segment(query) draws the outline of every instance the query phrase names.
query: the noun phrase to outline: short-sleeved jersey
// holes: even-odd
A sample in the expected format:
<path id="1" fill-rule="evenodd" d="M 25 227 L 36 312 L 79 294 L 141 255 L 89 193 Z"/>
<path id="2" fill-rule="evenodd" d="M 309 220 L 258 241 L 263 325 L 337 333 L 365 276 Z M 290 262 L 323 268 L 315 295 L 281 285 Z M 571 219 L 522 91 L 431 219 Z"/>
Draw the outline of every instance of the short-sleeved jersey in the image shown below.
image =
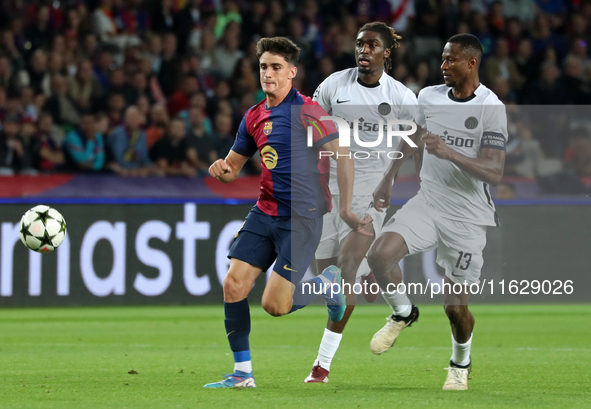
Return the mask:
<path id="1" fill-rule="evenodd" d="M 391 143 L 391 147 L 387 147 L 386 127 L 388 119 L 396 119 L 413 120 L 416 115 L 417 105 L 417 100 L 414 93 L 401 83 L 384 73 L 376 84 L 367 84 L 361 81 L 358 76 L 358 68 L 352 68 L 337 72 L 331 75 L 321 83 L 315 92 L 314 99 L 330 114 L 345 119 L 349 123 L 351 134 L 349 148 L 355 158 L 355 179 L 353 195 L 371 195 L 381 180 L 384 173 L 393 159 L 388 158 L 388 152 L 395 151 L 400 141 L 400 137 L 394 137 Z M 374 147 L 363 147 L 356 143 L 352 133 L 354 120 L 358 121 L 357 129 L 360 141 L 371 142 L 378 140 L 379 120 L 382 119 L 382 140 L 380 144 Z M 338 194 L 338 187 L 336 177 L 336 166 L 331 162 L 331 171 L 330 190 L 332 194 Z"/>
<path id="2" fill-rule="evenodd" d="M 320 117 L 327 116 L 326 111 L 310 98 L 303 95 L 293 88 L 278 106 L 267 108 L 266 99 L 251 108 L 242 119 L 232 150 L 241 155 L 251 157 L 258 149 L 261 157 L 261 191 L 257 203 L 259 209 L 271 216 L 290 216 L 297 215 L 310 218 L 320 217 L 331 209 L 331 197 L 328 185 L 330 164 L 328 155 L 319 155 L 319 151 L 324 144 L 338 137 L 338 133 L 332 121 L 320 121 Z M 307 133 L 308 125 L 312 131 L 313 146 L 309 147 Z"/>
<path id="3" fill-rule="evenodd" d="M 504 149 L 508 137 L 506 112 L 505 107 L 495 94 L 483 85 L 479 86 L 472 96 L 461 99 L 455 98 L 450 88 L 444 84 L 421 89 L 418 97 L 419 107 L 416 123 L 431 133 L 438 135 L 453 149 L 471 158 L 479 157 L 482 148 Z M 494 205 L 487 184 L 461 169 L 451 161 L 441 159 L 425 151 L 420 175 L 421 181 L 421 189 L 431 205 L 445 218 L 492 226 L 498 224 Z"/>

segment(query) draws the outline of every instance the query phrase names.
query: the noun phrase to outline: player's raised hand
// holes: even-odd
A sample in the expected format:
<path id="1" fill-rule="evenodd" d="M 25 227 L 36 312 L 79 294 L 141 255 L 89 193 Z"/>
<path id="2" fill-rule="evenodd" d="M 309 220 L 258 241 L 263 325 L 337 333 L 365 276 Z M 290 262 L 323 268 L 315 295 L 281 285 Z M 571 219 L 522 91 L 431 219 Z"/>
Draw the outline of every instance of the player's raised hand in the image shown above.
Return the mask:
<path id="1" fill-rule="evenodd" d="M 425 144 L 425 148 L 429 154 L 433 154 L 439 158 L 449 160 L 452 158 L 452 154 L 453 150 L 447 146 L 444 140 L 438 135 L 430 133 L 426 133 L 421 139 Z"/>
<path id="2" fill-rule="evenodd" d="M 364 219 L 362 219 L 357 215 L 350 210 L 346 212 L 340 212 L 340 216 L 353 230 L 360 233 L 360 234 L 368 236 L 372 236 L 373 234 L 365 230 L 365 226 L 372 222 L 373 220 L 370 215 L 366 215 Z"/>
<path id="3" fill-rule="evenodd" d="M 376 188 L 373 194 L 373 202 L 374 208 L 380 212 L 387 210 L 390 206 L 390 201 L 393 187 L 392 184 L 393 181 L 388 177 L 384 177 L 380 182 Z"/>
<path id="4" fill-rule="evenodd" d="M 217 178 L 223 175 L 231 172 L 230 166 L 227 163 L 225 159 L 217 159 L 209 168 L 209 172 L 212 177 L 216 177 Z"/>

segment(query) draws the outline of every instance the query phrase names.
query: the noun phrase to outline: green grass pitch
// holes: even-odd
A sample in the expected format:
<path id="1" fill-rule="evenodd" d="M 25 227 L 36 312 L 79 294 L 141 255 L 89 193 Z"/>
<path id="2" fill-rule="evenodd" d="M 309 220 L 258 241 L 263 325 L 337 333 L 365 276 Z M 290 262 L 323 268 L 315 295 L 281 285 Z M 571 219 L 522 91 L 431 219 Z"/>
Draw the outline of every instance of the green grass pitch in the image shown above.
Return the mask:
<path id="1" fill-rule="evenodd" d="M 224 332 L 222 306 L 28 309 L 4 309 L 0 315 L 0 408 L 227 408 L 456 408 L 460 407 L 479 408 L 528 407 L 537 408 L 591 408 L 591 305 L 571 306 L 471 306 L 476 319 L 472 351 L 473 369 L 468 392 L 441 391 L 451 353 L 449 324 L 441 306 L 424 306 L 418 323 L 403 332 L 395 347 L 379 357 L 369 352 L 369 339 L 383 324 L 389 309 L 385 306 L 358 307 L 349 323 L 333 365 L 328 384 L 304 384 L 303 380 L 311 368 L 326 320 L 325 307 L 311 306 L 288 317 L 274 318 L 269 316 L 258 306 L 251 306 L 252 318 L 251 347 L 257 388 L 248 390 L 204 390 L 202 384 L 220 380 L 222 373 L 232 372 L 233 363 Z"/>

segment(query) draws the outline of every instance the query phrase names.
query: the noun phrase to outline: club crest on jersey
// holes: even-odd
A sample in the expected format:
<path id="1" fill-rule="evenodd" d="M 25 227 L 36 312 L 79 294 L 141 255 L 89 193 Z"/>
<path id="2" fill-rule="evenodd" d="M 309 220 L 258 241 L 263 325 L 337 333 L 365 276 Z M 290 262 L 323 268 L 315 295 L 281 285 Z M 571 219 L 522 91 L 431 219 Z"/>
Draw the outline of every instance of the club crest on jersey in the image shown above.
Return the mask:
<path id="1" fill-rule="evenodd" d="M 391 107 L 389 103 L 383 102 L 378 107 L 378 111 L 380 114 L 385 116 L 386 115 L 390 114 L 391 110 Z"/>
<path id="2" fill-rule="evenodd" d="M 472 116 L 468 118 L 467 118 L 465 122 L 465 127 L 468 129 L 475 129 L 478 125 L 478 119 Z"/>
<path id="3" fill-rule="evenodd" d="M 262 160 L 266 167 L 270 170 L 274 169 L 276 167 L 278 159 L 278 155 L 275 149 L 269 145 L 267 145 L 261 150 L 261 154 Z"/>
<path id="4" fill-rule="evenodd" d="M 273 122 L 265 122 L 264 126 L 263 133 L 268 136 L 272 131 L 272 128 Z"/>

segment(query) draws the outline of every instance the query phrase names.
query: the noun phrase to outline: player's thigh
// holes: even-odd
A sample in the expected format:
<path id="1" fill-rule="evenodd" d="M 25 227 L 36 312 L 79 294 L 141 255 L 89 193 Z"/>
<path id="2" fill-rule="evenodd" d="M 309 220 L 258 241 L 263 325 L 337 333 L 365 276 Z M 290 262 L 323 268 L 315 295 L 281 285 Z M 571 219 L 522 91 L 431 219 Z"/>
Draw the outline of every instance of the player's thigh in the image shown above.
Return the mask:
<path id="1" fill-rule="evenodd" d="M 292 283 L 297 284 L 306 273 L 319 242 L 322 230 L 322 218 L 313 218 L 297 217 L 293 216 L 288 224 L 283 223 L 274 228 L 274 238 L 276 246 L 277 255 L 277 259 L 274 270 L 277 274 Z"/>
<path id="2" fill-rule="evenodd" d="M 363 219 L 368 215 L 372 216 L 371 230 L 368 226 L 367 232 L 373 232 L 374 236 L 379 232 L 385 218 L 385 212 L 383 213 L 378 212 L 373 207 L 373 200 L 372 196 L 353 196 L 351 209 L 353 213 Z M 335 223 L 338 231 L 339 241 L 342 245 L 345 239 L 352 231 L 351 227 L 339 216 L 337 215 Z"/>
<path id="3" fill-rule="evenodd" d="M 486 244 L 486 226 L 481 226 L 469 223 L 446 219 L 441 219 L 438 223 L 438 230 L 439 240 L 437 256 L 436 262 L 445 269 L 445 275 L 454 283 L 479 284 L 480 280 L 481 270 L 484 262 L 483 257 L 483 251 Z"/>
<path id="4" fill-rule="evenodd" d="M 292 298 L 296 286 L 307 271 L 320 238 L 322 227 L 322 219 L 311 219 L 300 217 L 292 217 L 289 226 L 289 230 L 285 230 L 285 224 L 276 230 L 278 240 L 277 251 L 277 259 L 274 270 L 265 288 L 263 295 L 262 303 L 265 310 L 273 315 L 283 315 L 289 312 L 292 305 Z"/>
<path id="5" fill-rule="evenodd" d="M 368 252 L 370 247 L 382 226 L 386 214 L 379 212 L 373 208 L 373 196 L 354 196 L 352 202 L 352 211 L 357 215 L 363 219 L 369 214 L 372 218 L 372 222 L 365 227 L 365 232 L 370 234 L 370 236 L 353 231 L 340 217 L 337 217 L 336 222 L 339 237 L 340 247 L 338 265 L 343 268 L 344 275 L 348 273 L 345 270 L 353 268 L 356 272 L 355 277 L 368 275 L 370 271 L 366 258 Z"/>
<path id="6" fill-rule="evenodd" d="M 436 223 L 432 215 L 434 210 L 427 204 L 420 191 L 419 194 L 411 199 L 388 220 L 382 228 L 375 244 L 373 245 L 383 248 L 382 252 L 389 252 L 394 256 L 399 255 L 404 252 L 398 249 L 403 245 L 397 245 L 398 239 L 394 233 L 402 237 L 404 243 L 409 251 L 405 254 L 418 254 L 435 248 L 438 240 Z M 393 243 L 388 246 L 388 242 Z"/>
<path id="7" fill-rule="evenodd" d="M 264 271 L 268 269 L 276 259 L 276 253 L 274 244 L 269 237 L 241 229 L 237 234 L 228 253 L 228 258 L 232 259 L 236 259 L 257 267 Z"/>

